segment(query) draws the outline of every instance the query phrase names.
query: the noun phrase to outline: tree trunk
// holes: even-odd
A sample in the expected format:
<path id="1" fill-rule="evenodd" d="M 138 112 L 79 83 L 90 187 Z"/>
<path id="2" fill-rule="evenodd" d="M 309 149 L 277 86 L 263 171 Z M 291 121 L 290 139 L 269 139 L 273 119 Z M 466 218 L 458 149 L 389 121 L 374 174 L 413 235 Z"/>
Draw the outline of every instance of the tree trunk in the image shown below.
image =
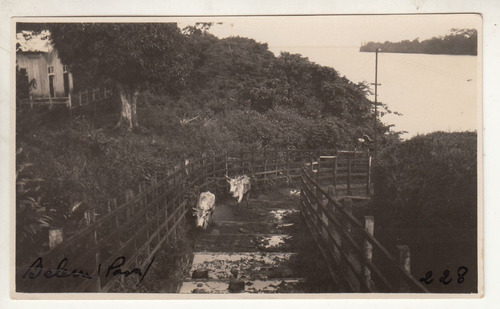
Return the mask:
<path id="1" fill-rule="evenodd" d="M 121 127 L 123 123 L 127 126 L 127 130 L 131 131 L 134 128 L 139 126 L 137 118 L 137 109 L 136 105 L 137 103 L 137 99 L 139 92 L 137 89 L 133 91 L 128 91 L 122 87 L 118 86 L 118 90 L 121 102 L 121 113 L 120 118 L 115 128 Z"/>

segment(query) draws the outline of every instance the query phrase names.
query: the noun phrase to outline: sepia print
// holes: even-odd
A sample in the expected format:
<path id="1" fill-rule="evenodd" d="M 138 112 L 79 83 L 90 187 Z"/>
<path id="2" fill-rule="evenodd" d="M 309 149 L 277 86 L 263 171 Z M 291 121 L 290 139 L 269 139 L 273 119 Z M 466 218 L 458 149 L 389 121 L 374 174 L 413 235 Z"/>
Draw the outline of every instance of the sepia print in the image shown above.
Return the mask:
<path id="1" fill-rule="evenodd" d="M 136 293 L 226 295 L 344 295 L 348 293 L 389 293 L 388 297 L 410 293 L 471 295 L 477 298 L 482 292 L 481 228 L 481 183 L 477 182 L 481 139 L 480 64 L 481 16 L 471 14 L 423 15 L 351 15 L 152 18 L 19 18 L 14 20 L 15 94 L 16 165 L 15 242 L 15 291 L 19 297 L 33 293 Z"/>

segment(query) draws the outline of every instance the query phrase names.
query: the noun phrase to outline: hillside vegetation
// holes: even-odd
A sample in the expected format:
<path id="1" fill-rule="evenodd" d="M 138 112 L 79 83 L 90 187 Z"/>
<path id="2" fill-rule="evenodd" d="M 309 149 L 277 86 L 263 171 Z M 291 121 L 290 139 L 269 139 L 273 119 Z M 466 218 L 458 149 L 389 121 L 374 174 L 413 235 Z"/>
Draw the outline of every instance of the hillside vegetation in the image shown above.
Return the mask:
<path id="1" fill-rule="evenodd" d="M 368 91 L 366 85 L 353 83 L 331 68 L 318 65 L 297 54 L 283 53 L 277 57 L 269 51 L 267 46 L 250 39 L 238 37 L 219 39 L 203 31 L 193 31 L 184 35 L 184 77 L 174 88 L 171 84 L 149 83 L 141 91 L 137 99 L 137 118 L 139 126 L 130 131 L 114 128 L 120 113 L 120 100 L 117 95 L 111 99 L 73 111 L 73 116 L 69 118 L 67 110 L 57 108 L 51 111 L 42 109 L 26 110 L 18 107 L 16 135 L 17 149 L 18 180 L 23 189 L 18 191 L 18 209 L 17 216 L 19 241 L 23 243 L 47 243 L 44 235 L 36 232 L 47 227 L 64 227 L 67 234 L 83 226 L 83 212 L 89 208 L 103 214 L 111 198 L 121 198 L 126 188 L 137 189 L 138 182 L 148 180 L 152 175 L 163 174 L 175 163 L 203 152 L 235 151 L 251 149 L 288 148 L 353 148 L 362 134 L 378 135 L 380 141 L 389 142 L 397 140 L 399 134 L 390 132 L 389 127 L 378 122 L 374 133 L 372 104 L 366 97 Z M 74 80 L 78 88 L 92 87 L 88 72 L 80 79 L 75 65 Z M 18 246 L 19 250 L 40 250 L 40 246 Z"/>

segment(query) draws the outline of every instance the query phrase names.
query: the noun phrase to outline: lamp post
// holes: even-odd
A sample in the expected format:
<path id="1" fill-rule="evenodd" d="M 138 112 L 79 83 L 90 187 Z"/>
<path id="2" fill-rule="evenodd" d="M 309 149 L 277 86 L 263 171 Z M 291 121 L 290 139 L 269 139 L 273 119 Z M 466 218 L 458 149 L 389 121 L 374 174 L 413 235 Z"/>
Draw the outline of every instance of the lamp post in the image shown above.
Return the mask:
<path id="1" fill-rule="evenodd" d="M 375 60 L 375 83 L 371 84 L 375 86 L 374 103 L 374 121 L 373 125 L 374 133 L 375 149 L 377 146 L 377 134 L 376 130 L 377 120 L 378 94 L 377 92 L 379 84 L 378 81 L 378 53 L 382 50 L 379 48 L 376 49 Z"/>

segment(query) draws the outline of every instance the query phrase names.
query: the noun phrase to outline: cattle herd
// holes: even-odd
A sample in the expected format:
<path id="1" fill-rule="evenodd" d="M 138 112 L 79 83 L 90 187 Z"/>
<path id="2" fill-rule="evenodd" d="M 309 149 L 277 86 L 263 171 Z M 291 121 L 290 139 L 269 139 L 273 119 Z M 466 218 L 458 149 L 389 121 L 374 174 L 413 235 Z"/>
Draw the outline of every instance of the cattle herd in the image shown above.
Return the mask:
<path id="1" fill-rule="evenodd" d="M 213 220 L 213 215 L 215 208 L 215 195 L 209 191 L 200 193 L 199 198 L 197 204 L 195 208 L 193 208 L 194 212 L 194 216 L 196 216 L 196 226 L 202 229 L 206 229 Z M 234 198 L 237 198 L 237 206 L 238 208 L 244 197 L 248 206 L 249 192 L 251 188 L 251 184 L 250 177 L 246 175 L 240 176 L 236 176 L 235 178 L 231 178 L 226 175 L 227 181 L 230 185 L 229 192 Z"/>

